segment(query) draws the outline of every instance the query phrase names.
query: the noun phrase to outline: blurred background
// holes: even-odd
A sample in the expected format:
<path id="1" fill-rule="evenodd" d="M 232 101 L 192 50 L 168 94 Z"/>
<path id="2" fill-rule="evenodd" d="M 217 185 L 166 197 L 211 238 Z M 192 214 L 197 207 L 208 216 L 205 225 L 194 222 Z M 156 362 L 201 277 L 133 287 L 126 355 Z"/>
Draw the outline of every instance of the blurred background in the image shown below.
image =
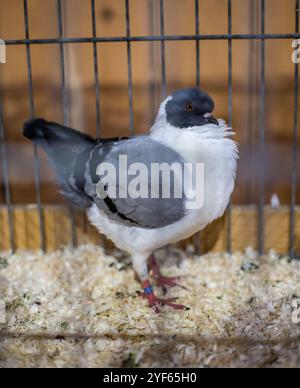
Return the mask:
<path id="1" fill-rule="evenodd" d="M 98 129 L 102 137 L 125 136 L 147 132 L 153 122 L 158 107 L 164 96 L 162 84 L 161 42 L 131 42 L 133 98 L 133 120 L 130 122 L 130 108 L 128 94 L 128 67 L 127 42 L 97 42 L 100 87 Z M 291 199 L 293 114 L 294 110 L 294 76 L 295 66 L 291 60 L 292 50 L 292 39 L 266 40 L 266 107 L 265 111 L 266 143 L 264 166 L 266 170 L 265 203 L 269 205 L 273 193 L 277 195 L 281 204 L 288 205 Z M 259 40 L 232 40 L 233 126 L 241 149 L 241 157 L 233 203 L 237 205 L 258 204 L 258 178 L 261 162 L 258 156 L 259 149 L 261 69 Z M 26 45 L 8 45 L 7 50 L 7 64 L 0 64 L 1 99 L 8 157 L 9 179 L 13 204 L 27 204 L 36 202 L 34 182 L 34 162 L 32 145 L 21 136 L 22 123 L 30 117 L 30 107 Z M 178 88 L 196 86 L 198 67 L 201 87 L 214 97 L 216 104 L 216 116 L 228 120 L 229 89 L 228 70 L 228 40 L 223 40 L 199 41 L 200 55 L 200 65 L 196 64 L 197 43 L 193 41 L 165 41 L 165 54 L 166 86 L 168 94 Z M 66 87 L 66 107 L 65 116 L 70 126 L 97 136 L 97 119 L 93 43 L 64 44 Z M 64 122 L 62 94 L 61 49 L 59 44 L 31 44 L 31 53 L 35 114 L 53 121 Z M 164 0 L 164 34 L 169 35 L 193 35 L 197 30 L 198 17 L 200 34 L 228 34 L 228 0 L 200 0 L 197 18 L 195 14 L 195 0 Z M 58 8 L 56 0 L 28 0 L 29 33 L 31 39 L 59 38 Z M 63 37 L 89 37 L 93 36 L 91 0 L 61 0 Z M 95 0 L 96 35 L 102 37 L 126 36 L 125 0 Z M 160 0 L 130 0 L 130 34 L 134 36 L 157 35 L 161 33 Z M 295 33 L 295 0 L 265 0 L 265 33 Z M 232 34 L 255 34 L 261 31 L 260 0 L 232 0 Z M 0 0 L 0 39 L 25 39 L 23 0 Z M 43 153 L 41 151 L 41 200 L 43 204 L 63 203 L 63 199 L 58 193 L 54 175 Z M 0 202 L 5 203 L 2 168 L 0 169 Z M 298 182 L 300 177 L 300 158 L 298 158 Z M 300 192 L 298 188 L 296 201 L 300 202 Z"/>

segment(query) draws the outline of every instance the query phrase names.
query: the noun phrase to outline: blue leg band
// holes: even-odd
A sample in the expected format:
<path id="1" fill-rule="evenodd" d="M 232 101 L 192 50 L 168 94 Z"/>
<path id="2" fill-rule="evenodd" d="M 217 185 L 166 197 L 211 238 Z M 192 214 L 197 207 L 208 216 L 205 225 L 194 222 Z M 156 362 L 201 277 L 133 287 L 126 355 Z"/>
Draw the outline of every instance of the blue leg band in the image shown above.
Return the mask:
<path id="1" fill-rule="evenodd" d="M 153 293 L 153 289 L 150 285 L 150 287 L 144 288 L 144 292 L 147 296 L 148 295 Z"/>

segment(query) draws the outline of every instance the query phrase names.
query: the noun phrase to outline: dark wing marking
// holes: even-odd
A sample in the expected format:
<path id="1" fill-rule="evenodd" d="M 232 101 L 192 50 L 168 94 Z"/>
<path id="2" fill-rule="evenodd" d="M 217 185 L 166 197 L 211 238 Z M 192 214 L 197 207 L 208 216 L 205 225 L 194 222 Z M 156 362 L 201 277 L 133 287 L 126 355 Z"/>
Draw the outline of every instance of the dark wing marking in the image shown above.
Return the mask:
<path id="1" fill-rule="evenodd" d="M 181 219 L 185 214 L 185 198 L 175 198 L 171 189 L 171 198 L 162 198 L 162 183 L 160 179 L 159 198 L 122 198 L 118 195 L 120 190 L 128 189 L 120 186 L 119 171 L 119 157 L 126 155 L 128 159 L 128 167 L 134 163 L 143 163 L 150 172 L 151 168 L 151 163 L 168 163 L 169 166 L 175 163 L 183 163 L 179 155 L 174 151 L 155 141 L 148 137 L 137 137 L 125 141 L 104 145 L 99 145 L 92 151 L 85 175 L 86 178 L 85 191 L 93 200 L 100 209 L 112 220 L 121 222 L 131 226 L 138 226 L 144 228 L 157 228 L 169 225 Z M 117 198 L 112 198 L 108 197 L 104 199 L 99 198 L 96 191 L 96 186 L 101 183 L 100 178 L 96 173 L 97 168 L 102 162 L 109 163 L 114 166 L 117 172 L 117 179 L 116 186 Z M 151 185 L 150 174 L 146 183 L 150 193 Z M 175 176 L 171 176 L 171 186 L 173 189 Z M 128 177 L 128 185 L 135 178 L 133 177 Z M 127 174 L 127 170 L 122 172 Z"/>

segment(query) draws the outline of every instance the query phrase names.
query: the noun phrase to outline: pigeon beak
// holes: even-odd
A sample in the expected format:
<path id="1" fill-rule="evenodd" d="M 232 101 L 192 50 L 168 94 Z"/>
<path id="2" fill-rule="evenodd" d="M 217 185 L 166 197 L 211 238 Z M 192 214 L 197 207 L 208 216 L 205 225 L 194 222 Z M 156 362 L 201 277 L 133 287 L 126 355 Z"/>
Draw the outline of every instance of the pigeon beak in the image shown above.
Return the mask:
<path id="1" fill-rule="evenodd" d="M 219 125 L 219 123 L 214 117 L 212 113 L 208 112 L 209 113 L 205 113 L 203 116 L 206 120 L 207 122 L 212 124 Z"/>

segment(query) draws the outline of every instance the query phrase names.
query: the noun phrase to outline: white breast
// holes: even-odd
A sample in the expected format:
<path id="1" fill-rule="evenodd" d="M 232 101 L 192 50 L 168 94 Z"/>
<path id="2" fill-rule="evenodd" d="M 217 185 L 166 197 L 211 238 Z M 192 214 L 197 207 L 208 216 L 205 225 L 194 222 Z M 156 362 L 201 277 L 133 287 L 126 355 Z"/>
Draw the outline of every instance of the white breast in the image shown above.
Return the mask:
<path id="1" fill-rule="evenodd" d="M 230 133 L 224 122 L 220 122 L 220 127 L 214 126 L 201 127 L 201 131 L 196 129 L 188 131 L 174 128 L 165 124 L 160 127 L 153 128 L 150 137 L 175 150 L 187 163 L 203 163 L 205 172 L 204 205 L 200 210 L 187 210 L 186 215 L 183 219 L 167 227 L 151 230 L 121 225 L 117 222 L 113 222 L 94 205 L 88 212 L 88 217 L 92 223 L 121 249 L 126 251 L 133 255 L 139 253 L 146 255 L 170 243 L 174 243 L 191 236 L 222 215 L 227 207 L 234 185 L 238 155 L 236 143 L 227 137 Z"/>

